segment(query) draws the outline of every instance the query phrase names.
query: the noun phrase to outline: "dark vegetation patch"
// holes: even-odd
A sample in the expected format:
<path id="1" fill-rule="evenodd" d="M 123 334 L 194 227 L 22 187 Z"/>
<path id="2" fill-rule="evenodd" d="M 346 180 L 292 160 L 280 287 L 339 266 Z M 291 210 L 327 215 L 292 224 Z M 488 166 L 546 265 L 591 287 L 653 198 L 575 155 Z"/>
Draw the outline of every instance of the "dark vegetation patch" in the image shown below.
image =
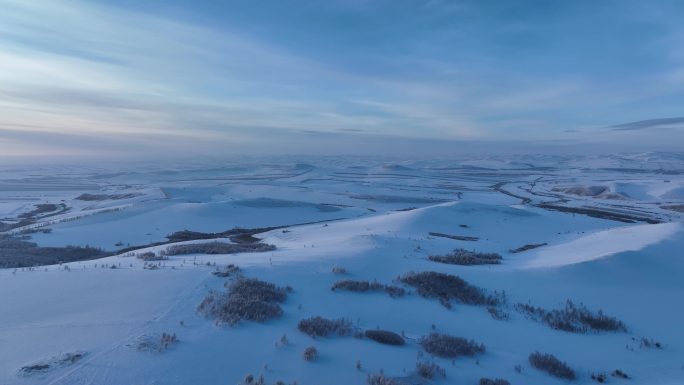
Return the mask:
<path id="1" fill-rule="evenodd" d="M 248 228 L 241 228 L 237 227 L 223 232 L 209 233 L 186 230 L 175 232 L 167 236 L 168 242 L 181 242 L 195 240 L 200 240 L 222 238 L 228 238 L 237 243 L 245 242 L 248 243 L 258 242 L 260 240 L 253 235 L 285 227 L 283 225 L 278 227 Z"/>
<path id="2" fill-rule="evenodd" d="M 29 219 L 23 219 L 16 222 L 11 223 L 9 222 L 4 222 L 0 221 L 0 232 L 10 231 L 11 230 L 22 227 L 27 226 L 33 223 L 34 223 L 34 221 Z"/>
<path id="3" fill-rule="evenodd" d="M 138 351 L 153 352 L 162 352 L 169 349 L 179 342 L 178 338 L 175 333 L 168 333 L 164 332 L 159 335 L 146 335 L 139 338 L 135 347 Z"/>
<path id="4" fill-rule="evenodd" d="M 545 372 L 555 377 L 570 380 L 576 379 L 576 375 L 573 369 L 569 367 L 566 363 L 559 360 L 558 358 L 551 354 L 545 354 L 538 352 L 530 354 L 529 361 L 532 366 L 537 369 Z"/>
<path id="5" fill-rule="evenodd" d="M 660 207 L 664 209 L 665 209 L 684 213 L 684 204 L 679 204 L 677 205 L 664 205 Z"/>
<path id="6" fill-rule="evenodd" d="M 634 341 L 639 342 L 639 347 L 641 348 L 658 349 L 662 349 L 663 347 L 662 343 L 658 341 L 656 341 L 650 338 L 642 337 L 641 337 L 637 339 L 636 337 L 632 337 L 633 342 Z"/>
<path id="7" fill-rule="evenodd" d="M 434 332 L 426 336 L 422 337 L 419 342 L 423 349 L 427 352 L 436 356 L 444 358 L 455 358 L 461 356 L 469 356 L 471 357 L 485 352 L 485 346 L 474 341 L 459 337 Z"/>
<path id="8" fill-rule="evenodd" d="M 388 293 L 392 298 L 400 297 L 405 295 L 405 289 L 397 286 L 387 285 L 381 284 L 377 282 L 346 280 L 342 280 L 333 284 L 330 290 L 343 290 L 355 292 L 384 291 Z"/>
<path id="9" fill-rule="evenodd" d="M 249 252 L 263 252 L 275 250 L 275 246 L 263 243 L 238 243 L 240 244 L 221 242 L 210 242 L 206 243 L 196 243 L 176 245 L 169 246 L 163 253 L 170 256 L 193 254 L 229 254 Z"/>
<path id="10" fill-rule="evenodd" d="M 304 360 L 307 361 L 312 362 L 310 361 L 315 361 L 318 356 L 318 352 L 316 348 L 313 346 L 309 346 L 304 350 L 303 355 Z"/>
<path id="11" fill-rule="evenodd" d="M 536 307 L 528 304 L 519 303 L 514 306 L 517 311 L 525 315 L 526 317 L 535 321 L 544 323 L 554 329 L 577 333 L 585 333 L 589 331 L 594 331 L 599 332 L 603 331 L 626 332 L 627 330 L 625 324 L 616 318 L 605 315 L 601 310 L 595 313 L 589 310 L 582 304 L 576 305 L 568 299 L 563 309 L 554 309 L 549 311 L 540 307 Z"/>
<path id="12" fill-rule="evenodd" d="M 479 382 L 479 385 L 510 385 L 510 382 L 504 379 L 497 378 L 495 379 L 485 378 L 481 378 Z"/>
<path id="13" fill-rule="evenodd" d="M 464 280 L 457 276 L 435 272 L 410 272 L 398 278 L 406 284 L 416 288 L 418 294 L 426 298 L 436 298 L 445 306 L 449 308 L 452 300 L 465 304 L 478 305 L 495 306 L 503 302 L 503 298 L 499 296 L 488 295 L 483 289 L 469 284 Z"/>
<path id="14" fill-rule="evenodd" d="M 136 197 L 143 195 L 139 193 L 110 194 L 96 194 L 84 193 L 75 198 L 75 199 L 83 201 L 94 201 L 115 200 L 119 200 L 128 199 Z"/>
<path id="15" fill-rule="evenodd" d="M 382 344 L 400 346 L 405 344 L 404 338 L 400 335 L 391 331 L 383 330 L 366 330 L 364 333 L 365 337 Z"/>
<path id="16" fill-rule="evenodd" d="M 611 374 L 611 376 L 618 378 L 625 379 L 630 379 L 631 377 L 626 373 L 619 369 L 615 369 Z"/>
<path id="17" fill-rule="evenodd" d="M 549 210 L 556 211 L 580 214 L 598 218 L 622 222 L 625 223 L 630 223 L 643 222 L 653 224 L 662 223 L 661 221 L 647 217 L 642 217 L 613 211 L 601 210 L 595 208 L 577 207 L 562 206 L 550 204 L 538 204 L 537 207 Z"/>
<path id="18" fill-rule="evenodd" d="M 432 379 L 438 376 L 442 378 L 446 378 L 446 373 L 445 369 L 434 363 L 430 362 L 420 361 L 416 363 L 416 374 L 421 377 L 427 379 Z"/>
<path id="19" fill-rule="evenodd" d="M 28 377 L 37 374 L 45 373 L 51 370 L 60 368 L 72 365 L 81 360 L 85 356 L 85 352 L 70 352 L 68 353 L 64 353 L 44 361 L 29 365 L 24 366 L 19 369 L 19 375 L 23 377 Z"/>
<path id="20" fill-rule="evenodd" d="M 140 259 L 144 261 L 153 261 L 168 260 L 168 257 L 164 255 L 158 255 L 155 253 L 150 251 L 148 252 L 144 252 L 136 255 L 136 258 Z"/>
<path id="21" fill-rule="evenodd" d="M 445 238 L 462 241 L 478 241 L 479 239 L 478 237 L 468 236 L 452 235 L 436 232 L 429 232 L 429 235 L 432 236 Z"/>
<path id="22" fill-rule="evenodd" d="M 504 310 L 498 307 L 489 306 L 487 309 L 488 312 L 493 319 L 502 321 L 506 321 L 510 319 L 510 314 Z"/>
<path id="23" fill-rule="evenodd" d="M 548 245 L 547 243 L 541 243 L 539 244 L 526 244 L 520 247 L 514 249 L 508 250 L 512 253 L 518 253 L 522 252 L 541 247 Z"/>
<path id="24" fill-rule="evenodd" d="M 350 335 L 352 331 L 352 324 L 350 320 L 341 318 L 333 320 L 324 318 L 319 316 L 316 316 L 301 320 L 298 324 L 298 329 L 302 332 L 313 337 L 326 337 L 331 335 L 344 336 Z"/>
<path id="25" fill-rule="evenodd" d="M 384 195 L 358 194 L 353 194 L 348 196 L 352 199 L 371 201 L 374 201 L 384 203 L 395 203 L 418 204 L 429 204 L 444 203 L 448 201 L 443 199 L 414 197 L 406 196 Z"/>
<path id="26" fill-rule="evenodd" d="M 398 380 L 391 377 L 386 376 L 382 373 L 378 373 L 374 374 L 369 374 L 367 378 L 367 385 L 405 385 Z"/>
<path id="27" fill-rule="evenodd" d="M 198 312 L 214 320 L 219 324 L 228 324 L 233 326 L 244 320 L 262 323 L 282 315 L 283 311 L 279 304 L 284 302 L 287 296 L 288 289 L 277 286 L 271 283 L 250 278 L 239 278 L 226 284 L 227 292 L 210 291 L 198 307 Z"/>
<path id="28" fill-rule="evenodd" d="M 247 199 L 232 202 L 235 204 L 246 207 L 255 208 L 281 208 L 304 207 L 314 208 L 320 212 L 336 212 L 342 210 L 338 205 L 328 204 L 319 204 L 307 202 L 276 199 L 261 197 L 263 198 Z"/>
<path id="29" fill-rule="evenodd" d="M 47 204 L 39 204 L 35 205 L 36 208 L 28 212 L 20 214 L 17 218 L 23 218 L 27 219 L 29 218 L 33 218 L 41 214 L 50 213 L 56 211 L 61 207 L 67 207 L 63 204 L 59 205 L 49 203 Z"/>
<path id="30" fill-rule="evenodd" d="M 501 264 L 502 256 L 496 253 L 488 253 L 472 251 L 460 248 L 452 251 L 452 252 L 445 255 L 432 255 L 427 258 L 431 261 L 448 264 L 461 265 L 473 265 L 496 264 Z"/>
<path id="31" fill-rule="evenodd" d="M 55 264 L 94 259 L 110 256 L 112 254 L 100 249 L 87 246 L 83 247 L 77 246 L 55 247 L 39 247 L 36 243 L 27 241 L 25 238 L 18 238 L 0 235 L 0 268 L 11 268 L 34 267 L 34 266 Z"/>
<path id="32" fill-rule="evenodd" d="M 204 240 L 220 238 L 228 238 L 233 242 L 239 244 L 252 244 L 261 242 L 261 240 L 254 235 L 277 229 L 285 229 L 292 226 L 297 226 L 315 224 L 334 221 L 335 219 L 302 223 L 272 227 L 254 228 L 241 228 L 237 227 L 227 231 L 212 233 L 199 232 L 188 230 L 183 230 L 167 235 L 167 241 L 156 242 L 143 245 L 130 246 L 119 250 L 118 253 L 125 253 L 154 246 L 159 246 L 173 243 L 197 240 Z M 283 230 L 284 233 L 290 230 Z"/>
<path id="33" fill-rule="evenodd" d="M 227 277 L 231 277 L 239 274 L 241 269 L 237 266 L 233 264 L 228 264 L 230 265 L 226 265 L 223 269 L 215 271 L 212 274 L 218 277 L 225 278 Z"/>
<path id="34" fill-rule="evenodd" d="M 394 210 L 394 211 L 399 212 L 403 212 L 412 211 L 417 209 L 417 207 L 406 207 L 408 208 L 403 208 Z"/>
<path id="35" fill-rule="evenodd" d="M 593 380 L 600 383 L 604 383 L 606 382 L 608 377 L 606 373 L 591 373 L 590 377 Z"/>

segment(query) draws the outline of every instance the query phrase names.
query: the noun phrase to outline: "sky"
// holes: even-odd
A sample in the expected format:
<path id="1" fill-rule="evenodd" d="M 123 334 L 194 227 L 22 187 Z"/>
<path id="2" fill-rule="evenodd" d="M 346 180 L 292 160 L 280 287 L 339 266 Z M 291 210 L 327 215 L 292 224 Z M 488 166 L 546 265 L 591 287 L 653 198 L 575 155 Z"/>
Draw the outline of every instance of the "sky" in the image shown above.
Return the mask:
<path id="1" fill-rule="evenodd" d="M 531 1 L 345 0 L 307 1 L 267 0 L 258 1 L 100 0 L 0 0 L 0 158 L 110 157 L 115 158 L 239 154 L 445 154 L 472 151 L 596 151 L 682 151 L 684 147 L 684 2 L 676 0 Z"/>

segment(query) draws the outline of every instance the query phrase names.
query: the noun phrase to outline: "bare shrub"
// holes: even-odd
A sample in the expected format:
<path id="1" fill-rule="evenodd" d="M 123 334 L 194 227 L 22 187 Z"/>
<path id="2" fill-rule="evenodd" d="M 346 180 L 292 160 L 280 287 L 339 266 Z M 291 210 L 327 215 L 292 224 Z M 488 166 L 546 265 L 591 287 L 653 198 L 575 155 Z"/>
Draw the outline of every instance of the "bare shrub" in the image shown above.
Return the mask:
<path id="1" fill-rule="evenodd" d="M 472 265 L 495 264 L 501 264 L 502 256 L 496 253 L 487 253 L 472 251 L 460 248 L 454 250 L 450 253 L 445 255 L 437 255 L 427 256 L 430 261 L 448 264 L 461 265 Z"/>
<path id="2" fill-rule="evenodd" d="M 149 352 L 162 352 L 170 348 L 178 342 L 177 337 L 175 333 L 168 333 L 164 332 L 159 335 L 144 335 L 138 338 L 137 342 L 134 346 L 138 351 Z"/>
<path id="3" fill-rule="evenodd" d="M 302 332 L 313 337 L 325 337 L 332 334 L 342 336 L 350 335 L 352 331 L 351 321 L 342 318 L 334 320 L 323 318 L 319 316 L 313 317 L 301 320 L 298 324 L 298 329 Z"/>
<path id="4" fill-rule="evenodd" d="M 364 334 L 366 337 L 377 342 L 388 345 L 393 345 L 397 346 L 404 345 L 405 341 L 403 337 L 396 333 L 390 331 L 384 330 L 366 330 Z"/>
<path id="5" fill-rule="evenodd" d="M 496 320 L 505 321 L 510 319 L 510 314 L 507 312 L 497 307 L 488 307 L 487 310 L 491 317 Z"/>
<path id="6" fill-rule="evenodd" d="M 309 346 L 304 350 L 303 355 L 304 360 L 309 362 L 314 361 L 318 357 L 318 353 L 317 349 L 313 346 Z"/>
<path id="7" fill-rule="evenodd" d="M 386 285 L 376 282 L 349 280 L 342 280 L 334 283 L 330 290 L 336 291 L 337 289 L 355 292 L 384 291 L 388 293 L 392 298 L 400 297 L 405 295 L 405 290 L 401 287 Z"/>
<path id="8" fill-rule="evenodd" d="M 364 281 L 345 280 L 339 281 L 333 284 L 331 290 L 335 290 L 338 289 L 356 292 L 361 292 L 374 291 L 381 290 L 383 286 L 379 283 L 375 282 Z"/>
<path id="9" fill-rule="evenodd" d="M 513 249 L 509 250 L 510 253 L 518 253 L 522 252 L 541 247 L 548 245 L 547 243 L 541 243 L 539 244 L 526 244 L 520 247 Z"/>
<path id="10" fill-rule="evenodd" d="M 215 319 L 217 323 L 226 323 L 230 325 L 236 325 L 241 320 L 247 320 L 257 322 L 262 322 L 281 316 L 283 312 L 279 304 L 285 301 L 287 294 L 287 288 L 278 287 L 271 283 L 254 279 L 240 278 L 227 284 L 228 292 L 223 294 L 212 290 L 198 307 L 198 312 L 210 318 Z"/>
<path id="11" fill-rule="evenodd" d="M 171 245 L 165 250 L 165 254 L 172 256 L 176 255 L 199 254 L 230 254 L 248 252 L 262 252 L 275 250 L 275 246 L 263 243 L 237 243 L 215 242 L 208 242 L 206 243 L 196 243 L 176 245 Z"/>
<path id="12" fill-rule="evenodd" d="M 454 358 L 460 356 L 472 356 L 486 352 L 485 346 L 474 341 L 459 337 L 450 336 L 450 335 L 433 332 L 427 336 L 422 337 L 419 342 L 423 349 L 429 353 L 439 357 L 448 358 Z"/>
<path id="13" fill-rule="evenodd" d="M 542 322 L 555 329 L 578 333 L 585 333 L 590 330 L 597 331 L 605 331 L 626 332 L 626 325 L 616 318 L 605 315 L 600 309 L 596 314 L 589 310 L 582 304 L 576 306 L 572 301 L 567 300 L 565 308 L 548 311 L 540 307 L 519 303 L 514 306 L 517 311 L 524 314 L 529 318 L 538 322 Z"/>
<path id="14" fill-rule="evenodd" d="M 385 376 L 384 374 L 380 373 L 378 374 L 369 374 L 367 378 L 367 385 L 403 385 L 401 382 L 393 378 Z"/>
<path id="15" fill-rule="evenodd" d="M 485 378 L 481 378 L 479 382 L 479 385 L 510 385 L 510 382 L 504 379 L 498 379 L 500 378 L 495 379 Z"/>
<path id="16" fill-rule="evenodd" d="M 631 377 L 620 369 L 615 369 L 611 374 L 611 376 L 618 378 L 625 379 L 630 379 Z"/>
<path id="17" fill-rule="evenodd" d="M 110 194 L 97 194 L 83 193 L 74 199 L 85 201 L 94 201 L 113 200 L 117 200 L 128 199 L 136 197 L 143 195 L 139 193 Z"/>
<path id="18" fill-rule="evenodd" d="M 416 372 L 420 377 L 428 379 L 432 379 L 438 376 L 446 379 L 446 373 L 445 369 L 434 363 L 430 362 L 416 362 Z"/>
<path id="19" fill-rule="evenodd" d="M 50 371 L 72 365 L 81 360 L 87 354 L 83 352 L 78 352 L 69 352 L 58 355 L 34 364 L 24 366 L 19 369 L 18 375 L 22 377 L 28 377 L 34 375 L 41 375 Z"/>
<path id="20" fill-rule="evenodd" d="M 422 272 L 420 273 L 410 272 L 399 278 L 403 282 L 416 288 L 418 294 L 426 298 L 435 298 L 439 299 L 441 303 L 448 307 L 450 306 L 450 301 L 455 300 L 465 304 L 495 306 L 502 302 L 501 299 L 491 295 L 487 295 L 483 289 L 469 284 L 464 280 L 457 276 L 435 272 Z"/>
<path id="21" fill-rule="evenodd" d="M 608 378 L 606 373 L 592 373 L 590 377 L 593 380 L 600 383 L 604 383 L 606 382 Z"/>
<path id="22" fill-rule="evenodd" d="M 662 343 L 659 342 L 649 338 L 643 337 L 642 337 L 638 339 L 641 348 L 651 348 L 662 349 L 663 347 Z M 635 337 L 631 339 L 635 340 Z"/>
<path id="23" fill-rule="evenodd" d="M 218 277 L 223 277 L 221 278 L 230 277 L 236 275 L 240 273 L 240 268 L 234 264 L 230 264 L 226 266 L 221 270 L 213 272 L 212 274 Z"/>
<path id="24" fill-rule="evenodd" d="M 162 350 L 166 350 L 167 349 L 171 346 L 178 342 L 178 340 L 175 333 L 172 334 L 168 333 L 168 334 L 164 332 L 160 337 L 160 346 Z"/>
<path id="25" fill-rule="evenodd" d="M 136 257 L 141 260 L 146 261 L 152 261 L 169 260 L 167 259 L 169 258 L 164 255 L 158 255 L 153 252 L 149 251 L 148 252 L 144 252 L 136 255 Z"/>
<path id="26" fill-rule="evenodd" d="M 546 372 L 551 375 L 556 377 L 570 380 L 574 380 L 576 377 L 575 373 L 566 363 L 561 361 L 552 354 L 543 354 L 539 352 L 530 354 L 529 359 L 530 364 L 537 369 Z"/>

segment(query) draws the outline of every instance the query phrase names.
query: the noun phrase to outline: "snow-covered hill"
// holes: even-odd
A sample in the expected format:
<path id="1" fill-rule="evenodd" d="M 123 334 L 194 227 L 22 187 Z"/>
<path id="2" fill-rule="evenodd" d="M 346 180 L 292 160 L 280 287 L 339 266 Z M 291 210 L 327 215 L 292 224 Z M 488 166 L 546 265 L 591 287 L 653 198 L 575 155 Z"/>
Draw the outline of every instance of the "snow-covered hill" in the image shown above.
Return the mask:
<path id="1" fill-rule="evenodd" d="M 30 236 L 35 248 L 56 253 L 70 245 L 101 247 L 109 256 L 46 266 L 0 269 L 0 384 L 240 384 L 251 374 L 255 384 L 262 375 L 266 384 L 363 384 L 379 373 L 402 384 L 478 384 L 481 378 L 502 378 L 513 384 L 568 384 L 532 366 L 528 358 L 532 352 L 552 353 L 575 371 L 575 383 L 588 384 L 604 372 L 613 384 L 677 384 L 684 376 L 684 313 L 679 305 L 684 291 L 683 227 L 681 213 L 663 207 L 684 202 L 676 193 L 684 184 L 677 157 L 667 156 L 668 174 L 648 163 L 637 173 L 605 166 L 617 158 L 606 158 L 589 170 L 590 159 L 570 158 L 553 166 L 526 156 L 503 163 L 501 159 L 406 162 L 312 159 L 221 167 L 163 168 L 103 170 L 70 169 L 14 170 L 1 173 L 0 220 L 4 224 L 3 243 Z M 262 322 L 243 320 L 232 326 L 208 317 L 197 308 L 211 292 L 226 293 L 231 283 L 249 277 L 287 288 L 280 315 Z M 239 245 L 264 243 L 275 246 L 274 250 L 228 254 L 164 255 L 173 245 L 217 242 Z M 431 272 L 459 277 L 492 301 L 479 305 L 448 280 L 436 291 L 422 290 L 405 277 L 411 273 Z M 483 343 L 485 352 L 442 357 L 420 342 L 434 332 Z M 626 329 L 609 331 L 577 321 L 583 332 L 554 323 L 555 315 L 564 314 L 567 299 L 602 320 L 616 318 Z M 301 320 L 316 316 L 350 320 L 348 335 L 312 338 L 297 327 Z M 460 249 L 501 255 L 499 264 L 465 265 L 439 263 L 429 258 Z M 630 198 L 613 200 L 553 191 L 559 186 L 595 186 L 601 185 Z M 395 332 L 405 341 L 401 346 L 380 344 L 363 333 L 379 329 Z M 378 290 L 358 292 L 330 288 L 344 280 L 377 282 Z M 437 364 L 446 375 L 427 378 L 417 375 L 417 363 Z M 203 233 L 206 239 L 182 240 L 166 236 L 185 229 Z M 620 157 L 623 162 L 653 162 L 653 155 Z M 251 228 L 252 238 L 226 232 L 234 227 Z M 312 345 L 319 352 L 315 360 L 304 360 L 303 352 Z M 405 290 L 405 295 L 389 296 L 383 285 Z M 530 313 L 528 305 L 559 313 Z M 22 254 L 8 256 L 7 247 L 2 257 L 21 262 Z M 530 167 L 509 167 L 524 160 Z M 631 379 L 613 376 L 618 369 Z M 240 272 L 225 270 L 232 263 Z"/>

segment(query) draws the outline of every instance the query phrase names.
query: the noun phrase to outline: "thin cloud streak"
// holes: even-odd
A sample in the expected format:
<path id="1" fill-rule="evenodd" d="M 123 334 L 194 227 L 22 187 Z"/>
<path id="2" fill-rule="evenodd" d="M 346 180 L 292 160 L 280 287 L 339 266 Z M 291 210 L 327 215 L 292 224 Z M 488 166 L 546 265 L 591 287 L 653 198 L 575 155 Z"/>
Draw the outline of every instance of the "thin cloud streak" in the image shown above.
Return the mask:
<path id="1" fill-rule="evenodd" d="M 235 3 L 181 5 L 180 13 L 165 13 L 165 1 L 131 5 L 124 0 L 109 2 L 0 0 L 0 126 L 81 137 L 125 135 L 132 151 L 142 151 L 135 141 L 156 151 L 149 138 L 184 138 L 186 147 L 201 154 L 208 140 L 241 144 L 271 142 L 267 147 L 280 153 L 303 148 L 286 139 L 290 135 L 309 144 L 303 151 L 321 143 L 296 133 L 345 133 L 368 139 L 372 134 L 383 138 L 482 141 L 539 141 L 602 138 L 607 144 L 621 142 L 620 137 L 606 138 L 585 127 L 606 127 L 618 117 L 636 121 L 659 116 L 674 116 L 684 101 L 684 91 L 676 83 L 684 62 L 677 46 L 684 29 L 667 12 L 635 2 L 607 2 L 586 19 L 586 6 L 559 2 L 546 14 L 531 3 L 492 5 L 477 2 L 413 4 L 363 2 L 352 6 L 341 0 L 295 10 L 277 3 L 253 6 Z M 340 152 L 355 151 L 355 145 L 329 146 Z M 606 51 L 603 43 L 619 37 L 621 43 Z M 612 126 L 616 136 L 635 128 Z M 567 55 L 573 55 L 573 66 L 567 66 Z M 337 135 L 317 135 L 334 141 Z M 601 16 L 610 13 L 609 26 Z M 246 145 L 237 150 L 249 152 L 252 147 Z M 678 7 L 667 2 L 662 7 Z"/>

